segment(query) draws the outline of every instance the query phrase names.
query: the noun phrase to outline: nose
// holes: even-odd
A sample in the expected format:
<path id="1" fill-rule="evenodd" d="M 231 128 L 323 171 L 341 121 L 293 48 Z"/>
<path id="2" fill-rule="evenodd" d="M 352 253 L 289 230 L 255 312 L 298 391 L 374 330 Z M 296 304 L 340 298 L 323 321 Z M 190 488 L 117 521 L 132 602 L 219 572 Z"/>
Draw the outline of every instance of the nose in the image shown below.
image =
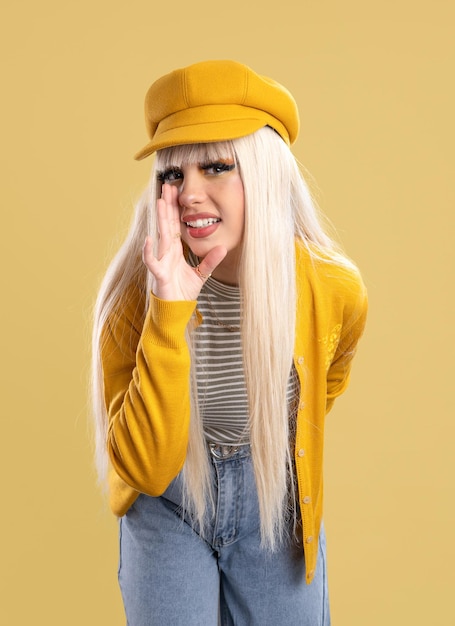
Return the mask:
<path id="1" fill-rule="evenodd" d="M 178 199 L 181 206 L 190 207 L 195 204 L 198 204 L 204 201 L 206 195 L 205 190 L 205 182 L 204 175 L 196 165 L 193 165 L 183 168 L 183 180 L 178 191 Z"/>

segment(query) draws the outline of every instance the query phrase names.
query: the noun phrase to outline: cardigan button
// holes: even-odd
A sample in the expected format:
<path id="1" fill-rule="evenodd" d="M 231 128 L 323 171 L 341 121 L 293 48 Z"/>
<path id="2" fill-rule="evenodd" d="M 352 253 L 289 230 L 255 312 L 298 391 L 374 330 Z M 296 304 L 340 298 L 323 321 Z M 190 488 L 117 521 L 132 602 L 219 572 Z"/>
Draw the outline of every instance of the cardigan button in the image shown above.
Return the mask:
<path id="1" fill-rule="evenodd" d="M 311 497 L 309 496 L 305 496 L 302 501 L 304 505 L 305 504 L 309 504 L 311 501 Z"/>
<path id="2" fill-rule="evenodd" d="M 312 543 L 314 538 L 312 537 L 314 536 L 308 536 L 306 539 L 306 543 Z"/>
<path id="3" fill-rule="evenodd" d="M 301 365 L 304 363 L 304 358 L 303 356 L 299 356 L 297 360 L 297 362 L 300 366 Z"/>
<path id="4" fill-rule="evenodd" d="M 299 449 L 297 454 L 298 454 L 299 457 L 303 457 L 305 454 L 305 450 L 303 449 Z"/>
<path id="5" fill-rule="evenodd" d="M 298 408 L 301 410 L 305 408 L 305 403 L 304 401 L 300 401 L 299 404 Z"/>

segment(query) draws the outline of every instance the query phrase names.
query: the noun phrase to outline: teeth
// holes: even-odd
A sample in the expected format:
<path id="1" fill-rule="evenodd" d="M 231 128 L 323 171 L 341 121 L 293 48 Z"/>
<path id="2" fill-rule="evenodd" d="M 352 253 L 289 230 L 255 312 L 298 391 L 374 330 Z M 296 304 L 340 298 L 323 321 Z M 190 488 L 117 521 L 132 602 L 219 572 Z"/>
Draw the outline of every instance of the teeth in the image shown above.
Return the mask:
<path id="1" fill-rule="evenodd" d="M 220 221 L 218 218 L 207 218 L 203 219 L 198 219 L 194 221 L 190 221 L 186 222 L 187 226 L 189 226 L 193 228 L 201 228 L 216 223 Z"/>

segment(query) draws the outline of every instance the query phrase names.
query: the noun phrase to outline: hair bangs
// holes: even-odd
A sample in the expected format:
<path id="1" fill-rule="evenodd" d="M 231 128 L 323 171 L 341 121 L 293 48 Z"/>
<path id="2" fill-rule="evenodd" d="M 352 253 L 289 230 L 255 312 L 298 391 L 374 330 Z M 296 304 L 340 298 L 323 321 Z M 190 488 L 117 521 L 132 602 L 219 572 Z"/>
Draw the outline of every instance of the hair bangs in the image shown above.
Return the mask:
<path id="1" fill-rule="evenodd" d="M 162 170 L 171 167 L 178 167 L 195 163 L 198 164 L 205 164 L 219 160 L 235 159 L 235 152 L 231 141 L 224 142 L 200 143 L 175 146 L 161 150 L 157 152 L 156 165 L 158 170 Z"/>

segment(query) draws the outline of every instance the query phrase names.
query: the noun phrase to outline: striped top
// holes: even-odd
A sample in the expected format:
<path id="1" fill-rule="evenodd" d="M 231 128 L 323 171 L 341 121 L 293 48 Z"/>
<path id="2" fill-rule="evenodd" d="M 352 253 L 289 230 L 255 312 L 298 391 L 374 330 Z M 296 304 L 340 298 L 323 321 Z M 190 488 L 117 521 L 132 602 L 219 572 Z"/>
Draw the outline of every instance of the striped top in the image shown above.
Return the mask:
<path id="1" fill-rule="evenodd" d="M 248 401 L 242 359 L 240 324 L 241 302 L 239 288 L 221 283 L 210 277 L 205 283 L 198 299 L 198 308 L 203 317 L 203 322 L 197 329 L 195 335 L 195 355 L 199 408 L 202 417 L 206 440 L 221 444 L 240 444 L 249 442 L 248 415 Z M 288 388 L 288 402 L 292 402 L 296 397 L 298 382 L 293 369 Z"/>

